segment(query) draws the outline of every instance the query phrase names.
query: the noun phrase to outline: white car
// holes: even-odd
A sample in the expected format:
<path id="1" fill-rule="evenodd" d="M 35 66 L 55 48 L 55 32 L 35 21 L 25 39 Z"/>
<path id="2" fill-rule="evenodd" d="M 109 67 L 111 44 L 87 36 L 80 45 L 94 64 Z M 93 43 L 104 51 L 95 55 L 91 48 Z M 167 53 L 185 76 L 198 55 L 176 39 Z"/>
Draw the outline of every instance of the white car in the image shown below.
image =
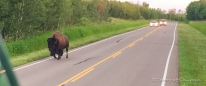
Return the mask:
<path id="1" fill-rule="evenodd" d="M 150 27 L 154 26 L 157 27 L 159 26 L 158 22 L 156 20 L 152 20 L 150 23 Z"/>

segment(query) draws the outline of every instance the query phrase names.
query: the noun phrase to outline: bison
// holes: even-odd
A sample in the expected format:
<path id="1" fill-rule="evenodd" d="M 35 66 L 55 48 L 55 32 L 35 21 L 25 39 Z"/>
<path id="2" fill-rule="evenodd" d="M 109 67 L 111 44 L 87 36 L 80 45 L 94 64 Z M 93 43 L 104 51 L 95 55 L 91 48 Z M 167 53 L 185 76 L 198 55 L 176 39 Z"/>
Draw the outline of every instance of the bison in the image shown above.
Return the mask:
<path id="1" fill-rule="evenodd" d="M 64 35 L 57 31 L 57 32 L 54 33 L 52 37 L 47 39 L 48 46 L 49 52 L 50 50 L 50 55 L 54 57 L 54 58 L 58 60 L 61 59 L 62 54 L 63 56 L 63 51 L 66 47 L 66 54 L 67 52 L 66 58 L 68 58 L 68 54 L 69 44 L 69 38 L 68 40 L 67 36 Z M 55 54 L 58 54 L 58 58 L 56 58 Z"/>

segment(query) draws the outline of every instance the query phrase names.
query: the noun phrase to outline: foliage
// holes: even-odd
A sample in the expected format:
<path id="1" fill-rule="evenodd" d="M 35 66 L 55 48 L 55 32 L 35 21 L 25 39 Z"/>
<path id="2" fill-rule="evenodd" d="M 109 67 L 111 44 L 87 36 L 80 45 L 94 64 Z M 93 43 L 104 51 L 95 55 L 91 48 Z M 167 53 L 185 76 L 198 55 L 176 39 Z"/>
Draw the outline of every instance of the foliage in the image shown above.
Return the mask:
<path id="1" fill-rule="evenodd" d="M 134 4 L 127 2 L 122 2 L 112 1 L 108 4 L 110 4 L 110 8 L 109 13 L 111 17 L 113 17 L 125 19 L 130 19 L 134 20 L 139 19 L 140 15 L 140 11 L 139 6 L 138 4 Z"/>
<path id="2" fill-rule="evenodd" d="M 90 21 L 94 22 L 101 21 L 106 21 L 109 17 L 107 13 L 108 9 L 109 9 L 107 5 L 107 0 L 102 1 L 98 0 L 88 0 L 90 1 L 84 0 L 8 0 L 2 0 L 0 3 L 0 12 L 1 10 L 0 17 L 0 29 L 4 39 L 8 42 L 11 41 L 15 41 L 21 39 L 25 39 L 31 37 L 36 36 L 45 32 L 48 31 L 58 30 L 59 29 L 66 26 L 77 25 L 84 25 L 90 22 Z M 99 5 L 101 5 L 104 7 L 101 7 L 101 11 L 97 10 Z"/>
<path id="3" fill-rule="evenodd" d="M 186 18 L 189 20 L 205 20 L 206 18 L 206 1 L 204 0 L 199 0 L 201 1 L 196 1 L 192 2 L 188 5 L 187 9 L 186 13 L 187 11 L 187 15 Z"/>
<path id="4" fill-rule="evenodd" d="M 97 23 L 108 22 L 110 21 L 109 17 L 113 17 L 123 19 L 133 20 L 144 19 L 159 19 L 163 18 L 173 20 L 181 21 L 185 21 L 185 14 L 181 13 L 176 14 L 176 9 L 171 9 L 167 14 L 165 10 L 150 8 L 149 9 L 149 4 L 145 2 L 144 1 L 142 5 L 128 2 L 122 2 L 114 0 L 8 0 L 2 0 L 0 3 L 0 29 L 2 34 L 5 41 L 10 42 L 22 39 L 25 39 L 42 34 L 48 31 L 53 31 L 66 27 L 78 25 L 87 25 L 90 23 Z"/>
<path id="5" fill-rule="evenodd" d="M 169 9 L 167 14 L 165 10 L 161 10 L 160 8 L 155 9 L 153 8 L 149 8 L 149 4 L 145 2 L 142 3 L 142 5 L 129 3 L 130 2 L 124 2 L 110 1 L 109 5 L 110 7 L 109 13 L 111 17 L 113 17 L 125 19 L 130 19 L 134 20 L 139 19 L 164 19 L 162 18 L 166 19 L 179 21 L 183 21 L 187 20 L 185 18 L 186 15 L 181 11 L 183 10 L 178 10 L 178 14 L 176 11 L 176 9 Z"/>

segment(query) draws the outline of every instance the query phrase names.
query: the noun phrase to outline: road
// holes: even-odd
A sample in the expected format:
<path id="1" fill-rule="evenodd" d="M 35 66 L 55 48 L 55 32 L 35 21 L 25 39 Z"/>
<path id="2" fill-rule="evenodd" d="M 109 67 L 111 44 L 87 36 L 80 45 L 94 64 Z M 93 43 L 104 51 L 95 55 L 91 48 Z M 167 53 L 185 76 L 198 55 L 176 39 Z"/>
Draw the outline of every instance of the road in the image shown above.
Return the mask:
<path id="1" fill-rule="evenodd" d="M 50 57 L 37 61 L 20 66 L 15 68 L 14 70 L 20 82 L 21 86 L 62 86 L 60 85 L 69 86 L 178 86 L 178 48 L 177 43 L 178 37 L 176 27 L 178 22 L 170 22 L 167 26 L 153 27 L 146 27 L 119 35 L 112 37 L 87 45 L 74 49 L 69 51 L 69 58 L 66 60 L 65 55 L 59 60 L 54 59 Z"/>

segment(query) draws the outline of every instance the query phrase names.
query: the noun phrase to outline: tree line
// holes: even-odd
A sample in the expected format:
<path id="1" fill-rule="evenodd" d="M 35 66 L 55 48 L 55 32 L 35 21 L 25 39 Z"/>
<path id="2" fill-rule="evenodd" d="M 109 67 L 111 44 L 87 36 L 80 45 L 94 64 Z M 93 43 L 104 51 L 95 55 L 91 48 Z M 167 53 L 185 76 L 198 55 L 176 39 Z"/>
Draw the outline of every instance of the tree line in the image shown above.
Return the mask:
<path id="1" fill-rule="evenodd" d="M 1 0 L 0 7 L 0 29 L 4 39 L 11 40 L 15 40 L 37 35 L 50 30 L 55 30 L 65 26 L 74 25 L 78 25 L 82 24 L 83 25 L 89 22 L 92 22 L 103 21 L 107 19 L 106 10 L 106 6 L 107 0 L 102 1 L 92 0 L 88 1 L 82 0 Z"/>
<path id="2" fill-rule="evenodd" d="M 150 8 L 149 9 L 149 4 L 145 2 L 141 3 L 143 5 L 126 2 L 122 2 L 113 0 L 1 0 L 0 5 L 0 27 L 1 33 L 6 41 L 14 41 L 20 39 L 28 38 L 32 36 L 37 36 L 47 31 L 57 30 L 58 29 L 66 26 L 79 25 L 86 25 L 92 22 L 97 22 L 101 23 L 102 21 L 106 22 L 109 21 L 109 17 L 113 17 L 117 18 L 134 20 L 141 19 L 159 19 L 163 18 L 175 20 L 184 20 L 184 18 L 185 14 L 178 14 L 177 16 L 176 10 L 171 10 L 167 14 L 165 10 Z"/>
<path id="3" fill-rule="evenodd" d="M 159 8 L 155 9 L 156 8 L 149 8 L 149 4 L 145 2 L 144 1 L 141 5 L 139 4 L 133 4 L 128 2 L 124 2 L 110 1 L 109 15 L 112 17 L 120 18 L 125 19 L 130 19 L 134 20 L 139 19 L 161 19 L 163 18 L 173 20 L 181 21 L 185 21 L 186 19 L 186 15 L 183 11 L 179 9 L 178 11 L 175 9 L 169 9 L 168 12 L 165 10 L 163 10 Z"/>
<path id="4" fill-rule="evenodd" d="M 187 12 L 186 18 L 189 20 L 205 20 L 206 18 L 206 0 L 198 0 L 200 1 L 195 1 L 190 3 L 187 8 L 186 11 L 187 9 L 186 14 Z"/>

